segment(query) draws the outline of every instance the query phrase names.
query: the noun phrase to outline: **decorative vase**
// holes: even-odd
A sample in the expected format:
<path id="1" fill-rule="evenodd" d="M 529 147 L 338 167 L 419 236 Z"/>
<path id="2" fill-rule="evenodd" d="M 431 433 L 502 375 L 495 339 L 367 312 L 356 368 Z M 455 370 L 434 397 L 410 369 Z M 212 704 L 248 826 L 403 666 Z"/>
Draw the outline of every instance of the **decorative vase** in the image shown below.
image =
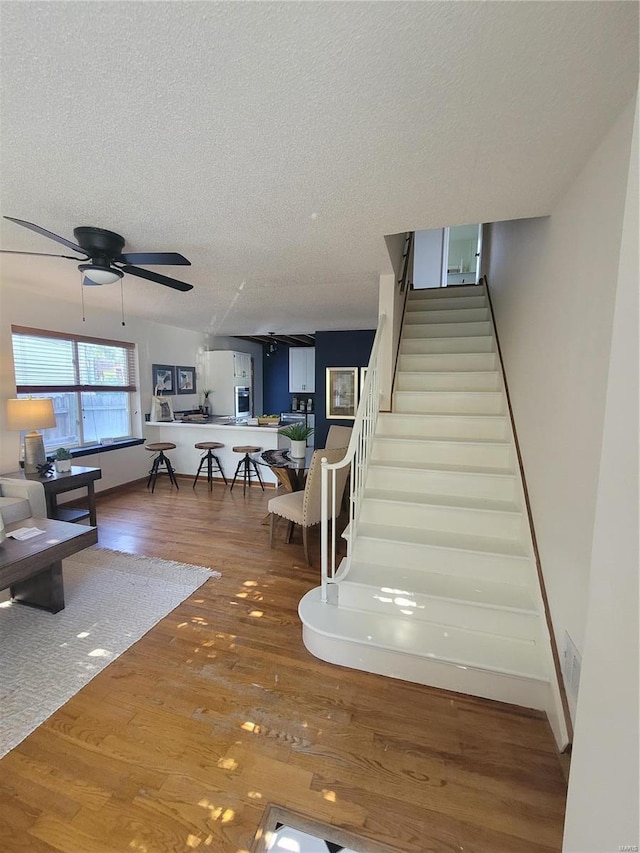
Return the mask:
<path id="1" fill-rule="evenodd" d="M 302 458 L 305 456 L 306 448 L 306 441 L 302 440 L 291 440 L 291 456 L 295 458 Z"/>

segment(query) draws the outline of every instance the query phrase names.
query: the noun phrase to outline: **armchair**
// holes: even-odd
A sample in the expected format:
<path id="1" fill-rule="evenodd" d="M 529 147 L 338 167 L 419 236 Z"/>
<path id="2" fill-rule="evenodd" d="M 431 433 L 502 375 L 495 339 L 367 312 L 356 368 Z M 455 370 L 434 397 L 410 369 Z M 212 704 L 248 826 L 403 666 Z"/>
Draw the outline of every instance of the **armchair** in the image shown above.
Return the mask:
<path id="1" fill-rule="evenodd" d="M 44 488 L 42 483 L 32 480 L 18 480 L 0 476 L 0 512 L 5 525 L 32 517 L 47 518 L 47 512 Z"/>

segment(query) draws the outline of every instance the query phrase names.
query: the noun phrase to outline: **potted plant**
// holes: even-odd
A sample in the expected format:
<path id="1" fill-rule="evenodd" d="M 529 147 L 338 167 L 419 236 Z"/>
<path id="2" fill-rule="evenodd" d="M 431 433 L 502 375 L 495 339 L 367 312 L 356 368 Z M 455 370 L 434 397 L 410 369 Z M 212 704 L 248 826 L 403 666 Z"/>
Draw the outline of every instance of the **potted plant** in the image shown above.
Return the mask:
<path id="1" fill-rule="evenodd" d="M 209 408 L 208 399 L 212 389 L 208 389 L 203 391 L 204 403 L 203 401 L 202 410 L 203 414 L 208 415 L 209 413 Z"/>
<path id="2" fill-rule="evenodd" d="M 72 455 L 70 451 L 64 447 L 60 447 L 55 451 L 54 456 L 55 467 L 57 472 L 60 473 L 70 472 L 71 468 Z"/>
<path id="3" fill-rule="evenodd" d="M 296 423 L 280 428 L 277 433 L 290 439 L 291 445 L 291 455 L 296 458 L 301 458 L 305 456 L 306 446 L 306 440 L 314 431 L 312 428 L 301 423 Z"/>

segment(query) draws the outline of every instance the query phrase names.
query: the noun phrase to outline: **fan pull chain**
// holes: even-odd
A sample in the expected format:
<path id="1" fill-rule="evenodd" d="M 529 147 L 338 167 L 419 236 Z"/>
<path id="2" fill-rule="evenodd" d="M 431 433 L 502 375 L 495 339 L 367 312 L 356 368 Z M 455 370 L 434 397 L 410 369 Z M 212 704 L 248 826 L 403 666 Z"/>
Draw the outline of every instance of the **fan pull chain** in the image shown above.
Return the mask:
<path id="1" fill-rule="evenodd" d="M 83 277 L 83 273 L 81 271 L 80 276 L 81 297 L 82 313 L 82 322 L 86 322 L 85 312 L 84 293 Z"/>
<path id="2" fill-rule="evenodd" d="M 126 326 L 124 315 L 124 305 L 123 282 L 123 278 L 120 279 L 121 289 L 121 311 L 122 323 L 121 321 L 122 326 Z"/>

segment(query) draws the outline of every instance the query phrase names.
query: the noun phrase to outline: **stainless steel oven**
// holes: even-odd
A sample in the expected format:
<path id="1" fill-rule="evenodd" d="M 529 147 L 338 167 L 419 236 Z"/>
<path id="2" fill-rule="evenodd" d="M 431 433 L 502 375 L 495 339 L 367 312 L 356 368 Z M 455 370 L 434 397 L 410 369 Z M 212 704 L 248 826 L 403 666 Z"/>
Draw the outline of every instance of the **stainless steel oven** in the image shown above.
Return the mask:
<path id="1" fill-rule="evenodd" d="M 246 386 L 236 386 L 234 395 L 235 401 L 235 418 L 249 418 L 251 415 L 251 400 L 250 387 Z"/>

